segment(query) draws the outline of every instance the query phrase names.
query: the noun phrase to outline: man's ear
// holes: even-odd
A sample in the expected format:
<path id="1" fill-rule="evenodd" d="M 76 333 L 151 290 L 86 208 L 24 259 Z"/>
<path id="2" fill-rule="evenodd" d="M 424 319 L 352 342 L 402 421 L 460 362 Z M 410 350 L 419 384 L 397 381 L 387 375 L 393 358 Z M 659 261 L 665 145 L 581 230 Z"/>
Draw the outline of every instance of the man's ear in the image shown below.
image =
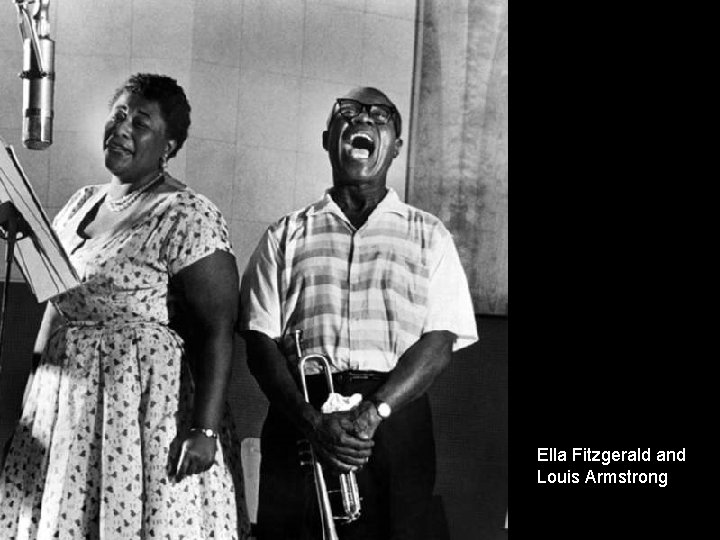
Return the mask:
<path id="1" fill-rule="evenodd" d="M 329 131 L 325 130 L 322 135 L 322 141 L 323 149 L 327 151 L 328 149 L 328 132 Z"/>
<path id="2" fill-rule="evenodd" d="M 395 146 L 393 158 L 395 158 L 398 156 L 403 145 L 403 141 L 400 137 L 395 140 Z"/>

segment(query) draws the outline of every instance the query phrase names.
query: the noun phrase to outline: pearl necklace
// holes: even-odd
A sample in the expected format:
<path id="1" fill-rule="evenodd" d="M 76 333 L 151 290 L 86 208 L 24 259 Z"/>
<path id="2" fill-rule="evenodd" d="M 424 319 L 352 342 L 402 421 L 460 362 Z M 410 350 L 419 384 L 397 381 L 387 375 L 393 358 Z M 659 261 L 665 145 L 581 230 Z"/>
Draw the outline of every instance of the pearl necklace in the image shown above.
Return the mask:
<path id="1" fill-rule="evenodd" d="M 120 212 L 128 208 L 144 193 L 164 179 L 164 172 L 161 172 L 158 176 L 143 186 L 115 200 L 109 200 L 105 199 L 105 203 L 108 209 L 113 212 Z"/>

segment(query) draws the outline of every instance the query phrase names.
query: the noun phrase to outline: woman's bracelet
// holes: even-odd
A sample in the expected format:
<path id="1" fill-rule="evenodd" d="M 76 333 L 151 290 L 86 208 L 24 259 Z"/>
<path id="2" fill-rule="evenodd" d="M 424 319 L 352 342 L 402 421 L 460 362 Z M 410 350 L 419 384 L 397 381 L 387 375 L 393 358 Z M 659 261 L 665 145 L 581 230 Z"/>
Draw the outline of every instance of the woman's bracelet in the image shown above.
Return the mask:
<path id="1" fill-rule="evenodd" d="M 217 432 L 210 428 L 190 428 L 189 432 L 191 433 L 195 432 L 199 432 L 203 434 L 204 436 L 208 438 L 216 439 L 218 438 L 218 434 Z"/>

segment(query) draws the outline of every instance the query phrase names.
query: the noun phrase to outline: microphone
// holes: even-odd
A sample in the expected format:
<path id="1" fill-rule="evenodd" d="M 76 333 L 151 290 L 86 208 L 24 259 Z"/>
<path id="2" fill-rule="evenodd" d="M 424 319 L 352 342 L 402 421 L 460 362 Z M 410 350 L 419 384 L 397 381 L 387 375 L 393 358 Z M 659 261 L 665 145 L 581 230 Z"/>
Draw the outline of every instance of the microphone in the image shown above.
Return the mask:
<path id="1" fill-rule="evenodd" d="M 35 0 L 39 5 L 37 11 L 33 17 L 34 24 L 26 10 L 22 10 L 18 4 L 21 17 L 21 35 L 23 39 L 23 70 L 20 75 L 23 82 L 23 117 L 22 140 L 26 149 L 43 150 L 52 144 L 54 82 L 54 53 L 55 43 L 49 36 L 48 9 L 50 0 Z"/>
<path id="2" fill-rule="evenodd" d="M 52 143 L 54 80 L 54 42 L 48 38 L 39 38 L 38 40 L 44 63 L 41 70 L 30 39 L 23 41 L 23 71 L 20 76 L 23 80 L 23 119 L 22 140 L 25 147 L 30 149 L 41 150 L 49 147 Z"/>

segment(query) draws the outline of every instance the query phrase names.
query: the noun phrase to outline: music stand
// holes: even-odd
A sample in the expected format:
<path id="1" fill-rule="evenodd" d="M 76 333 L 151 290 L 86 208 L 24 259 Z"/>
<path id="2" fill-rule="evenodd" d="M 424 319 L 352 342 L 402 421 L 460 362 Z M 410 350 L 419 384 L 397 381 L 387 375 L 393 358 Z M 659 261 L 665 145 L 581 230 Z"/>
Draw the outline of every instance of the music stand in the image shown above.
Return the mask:
<path id="1" fill-rule="evenodd" d="M 14 260 L 38 302 L 43 302 L 80 284 L 80 280 L 38 200 L 12 148 L 0 138 L 0 225 L 3 231 L 1 239 L 7 241 L 7 248 L 5 260 L 5 278 L 3 298 L 0 307 L 0 370 L 2 365 L 2 343 L 12 263 Z"/>
<path id="2" fill-rule="evenodd" d="M 0 204 L 0 239 L 6 240 L 5 265 L 5 278 L 3 286 L 3 293 L 2 302 L 0 306 L 0 373 L 2 369 L 2 360 L 3 342 L 9 292 L 9 286 L 11 275 L 12 264 L 14 257 L 15 244 L 17 239 L 27 237 L 30 233 L 30 229 L 27 223 L 22 216 L 17 210 L 12 202 L 7 201 Z"/>

